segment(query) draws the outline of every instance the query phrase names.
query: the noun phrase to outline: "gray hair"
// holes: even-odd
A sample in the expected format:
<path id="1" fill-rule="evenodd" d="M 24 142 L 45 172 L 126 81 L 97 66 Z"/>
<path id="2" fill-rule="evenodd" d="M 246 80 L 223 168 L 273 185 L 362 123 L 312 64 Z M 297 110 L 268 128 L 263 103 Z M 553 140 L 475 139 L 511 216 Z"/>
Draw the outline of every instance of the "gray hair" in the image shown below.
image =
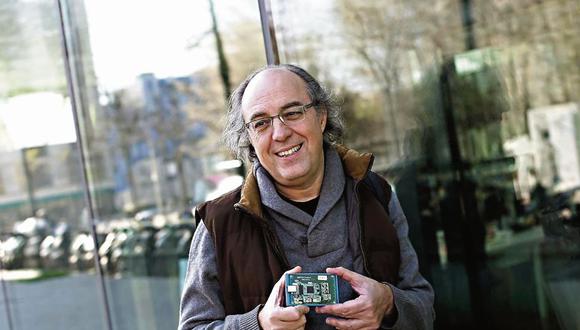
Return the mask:
<path id="1" fill-rule="evenodd" d="M 344 134 L 344 127 L 340 105 L 332 93 L 321 85 L 313 76 L 303 69 L 297 66 L 289 64 L 281 64 L 279 65 L 270 65 L 260 68 L 249 75 L 233 92 L 229 101 L 228 110 L 223 135 L 223 142 L 237 158 L 246 161 L 252 161 L 256 159 L 256 155 L 245 126 L 241 107 L 242 99 L 246 89 L 251 80 L 258 74 L 269 69 L 281 68 L 292 72 L 301 78 L 306 84 L 306 88 L 312 103 L 314 103 L 318 114 L 324 109 L 327 114 L 327 121 L 323 136 L 325 142 L 331 144 L 340 143 Z"/>

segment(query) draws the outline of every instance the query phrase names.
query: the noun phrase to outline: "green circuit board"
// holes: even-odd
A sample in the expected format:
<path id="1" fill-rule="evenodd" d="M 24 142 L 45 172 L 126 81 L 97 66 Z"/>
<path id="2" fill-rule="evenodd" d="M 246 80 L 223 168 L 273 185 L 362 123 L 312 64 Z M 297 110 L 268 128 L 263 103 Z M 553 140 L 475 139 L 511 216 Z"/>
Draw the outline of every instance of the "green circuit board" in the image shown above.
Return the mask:
<path id="1" fill-rule="evenodd" d="M 285 282 L 286 306 L 295 306 L 299 305 L 316 306 L 320 306 L 339 303 L 338 284 L 337 276 L 333 274 L 321 273 L 297 273 L 286 275 Z"/>

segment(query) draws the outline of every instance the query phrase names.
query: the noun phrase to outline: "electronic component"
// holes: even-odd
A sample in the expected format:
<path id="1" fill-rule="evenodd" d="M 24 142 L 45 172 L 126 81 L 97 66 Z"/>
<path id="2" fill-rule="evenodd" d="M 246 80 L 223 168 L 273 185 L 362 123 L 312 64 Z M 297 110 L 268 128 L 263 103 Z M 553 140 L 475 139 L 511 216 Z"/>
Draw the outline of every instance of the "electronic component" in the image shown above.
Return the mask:
<path id="1" fill-rule="evenodd" d="M 337 276 L 333 274 L 321 273 L 295 273 L 293 274 L 286 274 L 285 281 L 286 306 L 295 306 L 299 305 L 314 306 L 319 306 L 339 303 L 338 284 Z"/>

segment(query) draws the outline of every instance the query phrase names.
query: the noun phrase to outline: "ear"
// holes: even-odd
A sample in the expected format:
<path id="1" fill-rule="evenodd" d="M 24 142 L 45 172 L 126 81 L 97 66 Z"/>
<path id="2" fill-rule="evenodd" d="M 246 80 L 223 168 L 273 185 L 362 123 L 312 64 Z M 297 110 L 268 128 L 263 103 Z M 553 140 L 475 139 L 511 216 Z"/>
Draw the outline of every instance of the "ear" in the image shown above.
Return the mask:
<path id="1" fill-rule="evenodd" d="M 327 118 L 327 111 L 328 110 L 324 109 L 318 114 L 320 126 L 322 132 L 324 132 L 326 126 Z"/>
<path id="2" fill-rule="evenodd" d="M 257 158 L 257 156 L 255 152 L 255 150 L 252 144 L 251 144 L 248 146 L 249 150 L 249 154 L 250 160 L 254 161 L 253 160 L 252 158 Z"/>

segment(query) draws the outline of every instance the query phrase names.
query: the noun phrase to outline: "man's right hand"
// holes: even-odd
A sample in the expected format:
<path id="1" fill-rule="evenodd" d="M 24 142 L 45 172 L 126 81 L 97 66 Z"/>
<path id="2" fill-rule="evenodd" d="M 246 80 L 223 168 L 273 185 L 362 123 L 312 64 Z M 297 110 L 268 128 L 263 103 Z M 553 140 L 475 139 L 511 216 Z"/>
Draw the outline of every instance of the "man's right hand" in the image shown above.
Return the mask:
<path id="1" fill-rule="evenodd" d="M 304 329 L 306 322 L 305 314 L 310 310 L 307 306 L 302 306 L 282 307 L 282 299 L 284 295 L 285 281 L 285 275 L 288 273 L 297 273 L 301 272 L 301 266 L 296 266 L 296 267 L 284 273 L 277 283 L 274 286 L 266 303 L 259 313 L 257 318 L 262 329 L 268 330 L 273 329 Z"/>

